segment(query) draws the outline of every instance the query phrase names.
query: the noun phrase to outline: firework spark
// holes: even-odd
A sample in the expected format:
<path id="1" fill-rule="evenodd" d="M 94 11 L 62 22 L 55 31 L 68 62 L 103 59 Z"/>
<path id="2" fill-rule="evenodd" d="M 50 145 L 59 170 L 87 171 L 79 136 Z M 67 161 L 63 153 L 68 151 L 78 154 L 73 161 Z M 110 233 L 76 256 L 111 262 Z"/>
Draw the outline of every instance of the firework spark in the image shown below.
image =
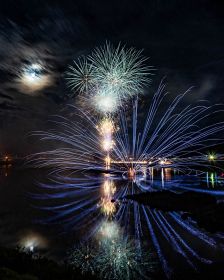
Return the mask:
<path id="1" fill-rule="evenodd" d="M 114 143 L 113 139 L 114 127 L 114 122 L 109 118 L 104 118 L 97 127 L 101 136 L 102 136 L 102 146 L 103 150 L 109 152 L 113 148 L 115 143 Z"/>
<path id="2" fill-rule="evenodd" d="M 102 84 L 102 87 L 106 90 L 110 90 L 121 99 L 125 100 L 128 96 L 132 96 L 141 92 L 145 85 L 148 85 L 150 82 L 149 75 L 152 75 L 151 70 L 154 68 L 145 65 L 146 58 L 142 56 L 142 51 L 137 51 L 133 48 L 128 49 L 124 47 L 123 48 L 120 44 L 116 47 L 114 47 L 108 43 L 101 47 L 95 49 L 89 58 L 92 63 L 94 70 L 96 74 L 96 79 L 99 84 Z"/>
<path id="3" fill-rule="evenodd" d="M 134 101 L 133 108 L 133 113 L 131 123 L 129 118 L 124 110 L 120 110 L 117 125 L 120 129 L 115 129 L 115 123 L 109 118 L 104 118 L 99 124 L 92 116 L 81 110 L 72 107 L 81 120 L 69 120 L 64 117 L 58 117 L 58 125 L 61 125 L 63 131 L 47 132 L 39 132 L 34 133 L 41 136 L 42 140 L 55 141 L 62 143 L 67 147 L 39 153 L 34 160 L 39 166 L 57 166 L 59 170 L 105 170 L 105 161 L 111 166 L 111 171 L 121 172 L 122 171 L 127 172 L 130 168 L 136 174 L 142 170 L 142 163 L 150 166 L 159 167 L 163 166 L 176 168 L 183 172 L 193 170 L 200 170 L 202 166 L 207 167 L 211 164 L 203 154 L 203 150 L 223 142 L 222 133 L 224 130 L 224 122 L 213 123 L 209 125 L 205 125 L 211 117 L 224 111 L 220 105 L 214 106 L 206 106 L 203 104 L 189 105 L 179 110 L 179 104 L 190 91 L 176 97 L 167 108 L 161 108 L 165 96 L 164 87 L 162 83 L 153 98 L 143 128 L 137 126 L 137 123 L 142 121 L 138 118 L 138 103 Z"/>
<path id="4" fill-rule="evenodd" d="M 89 62 L 85 57 L 81 57 L 83 58 L 79 58 L 76 62 L 74 59 L 73 64 L 68 67 L 69 70 L 66 73 L 66 77 L 68 86 L 73 90 L 77 90 L 78 92 L 85 93 L 92 89 L 95 85 L 94 78 L 94 74 L 92 66 Z"/>
<path id="5" fill-rule="evenodd" d="M 137 172 L 141 170 L 141 165 L 145 163 L 152 166 L 164 166 L 176 168 L 183 171 L 188 171 L 198 168 L 200 171 L 200 166 L 208 167 L 209 165 L 206 160 L 203 151 L 215 145 L 223 143 L 222 133 L 224 130 L 224 122 L 213 123 L 209 125 L 204 125 L 211 122 L 212 117 L 219 114 L 224 110 L 222 105 L 216 105 L 206 106 L 203 104 L 188 105 L 181 109 L 180 103 L 182 102 L 185 96 L 191 93 L 189 90 L 180 95 L 176 96 L 169 106 L 161 108 L 166 95 L 164 91 L 165 85 L 161 83 L 151 102 L 143 129 L 138 127 L 137 124 L 142 122 L 138 115 L 138 102 L 133 102 L 133 109 L 132 120 L 128 122 L 128 117 L 125 111 L 120 111 L 118 124 L 120 129 L 115 133 L 114 138 L 116 144 L 111 154 L 112 162 L 114 164 L 123 162 L 126 167 L 133 169 Z"/>
<path id="6" fill-rule="evenodd" d="M 200 262 L 208 264 L 212 261 L 200 255 L 181 235 L 181 229 L 184 228 L 200 242 L 206 243 L 206 246 L 216 247 L 216 241 L 203 233 L 193 225 L 182 221 L 176 212 L 171 215 L 129 202 L 125 205 L 117 203 L 115 208 L 107 205 L 108 199 L 112 197 L 116 202 L 117 198 L 138 192 L 156 190 L 157 186 L 153 187 L 151 181 L 146 187 L 138 178 L 140 172 L 147 182 L 147 172 L 151 172 L 148 178 L 153 178 L 153 169 L 161 168 L 162 181 L 169 177 L 168 168 L 173 168 L 179 172 L 201 171 L 201 167 L 214 166 L 202 152 L 217 144 L 223 143 L 222 133 L 224 129 L 224 122 L 209 124 L 208 119 L 224 110 L 222 106 L 206 106 L 202 103 L 190 105 L 183 107 L 178 105 L 190 91 L 175 97 L 170 104 L 164 101 L 166 95 L 164 91 L 165 85 L 161 83 L 159 88 L 152 99 L 144 125 L 139 127 L 138 106 L 137 101 L 133 103 L 133 112 L 131 121 L 127 116 L 125 110 L 120 110 L 117 122 L 120 130 L 116 129 L 114 123 L 108 118 L 103 119 L 100 124 L 89 114 L 74 107 L 75 116 L 74 120 L 59 116 L 55 122 L 62 127 L 60 131 L 36 132 L 44 140 L 59 142 L 60 148 L 40 153 L 30 159 L 39 167 L 49 167 L 54 171 L 49 174 L 53 184 L 42 184 L 43 189 L 50 190 L 44 197 L 41 193 L 41 199 L 50 200 L 57 198 L 56 203 L 65 197 L 73 200 L 61 205 L 47 206 L 43 209 L 54 212 L 55 216 L 50 218 L 47 222 L 53 222 L 65 220 L 65 224 L 73 229 L 91 228 L 89 235 L 93 236 L 98 231 L 102 224 L 102 220 L 113 217 L 124 229 L 125 237 L 129 230 L 133 220 L 134 233 L 137 247 L 141 249 L 142 221 L 146 230 L 150 234 L 152 242 L 165 272 L 168 277 L 171 272 L 163 245 L 166 241 L 176 255 L 186 262 L 192 269 L 196 269 L 195 263 L 191 261 L 190 256 Z M 137 260 L 129 260 L 128 254 L 133 255 L 126 245 L 112 241 L 105 241 L 105 246 L 111 242 L 110 248 L 101 255 L 102 259 L 98 259 L 97 263 L 104 267 L 109 279 L 113 274 L 115 278 L 122 275 L 130 275 L 130 270 L 135 271 Z M 72 176 L 74 172 L 93 171 L 105 171 L 105 157 L 110 166 L 110 172 L 122 173 L 122 179 L 131 168 L 134 172 L 135 182 L 133 178 L 132 185 L 127 184 L 121 188 L 117 188 L 114 194 L 108 178 L 102 176 L 79 178 Z M 102 148 L 102 138 L 109 136 L 116 143 L 110 151 L 109 156 Z M 195 190 L 195 187 L 181 186 L 178 182 L 174 185 L 172 181 L 172 187 L 174 191 Z M 213 194 L 224 196 L 224 191 L 213 191 Z M 176 228 L 172 227 L 172 223 L 180 225 Z M 170 188 L 168 183 L 162 187 Z M 199 189 L 200 193 L 206 190 Z M 102 211 L 104 204 L 106 210 Z M 142 168 L 143 164 L 147 168 Z"/>
<path id="7" fill-rule="evenodd" d="M 97 236 L 100 241 L 105 240 L 109 240 L 107 239 L 113 240 L 117 240 L 122 233 L 120 228 L 117 222 L 109 220 L 107 220 L 103 222 L 99 229 L 97 233 Z"/>
<path id="8" fill-rule="evenodd" d="M 79 268 L 83 274 L 88 273 L 95 274 L 96 272 L 95 257 L 96 259 L 96 250 L 94 246 L 88 243 L 89 244 L 80 244 L 80 246 L 75 247 L 71 252 L 70 256 L 69 257 L 69 261 L 72 266 L 76 268 Z"/>
<path id="9" fill-rule="evenodd" d="M 99 205 L 101 209 L 101 210 L 103 214 L 104 212 L 105 216 L 110 217 L 116 212 L 116 205 L 111 201 L 115 192 L 116 192 L 116 188 L 114 182 L 110 178 L 106 177 L 102 187 L 103 187 L 103 194 Z"/>
<path id="10" fill-rule="evenodd" d="M 97 274 L 100 279 L 107 279 L 111 280 L 120 279 L 127 280 L 132 279 L 136 279 L 141 276 L 142 279 L 151 279 L 149 274 L 156 270 L 157 266 L 157 262 L 155 258 L 152 253 L 146 253 L 148 254 L 142 252 L 141 256 L 136 256 L 136 248 L 133 242 L 124 240 L 121 238 L 117 239 L 107 240 L 107 242 L 100 243 L 98 247 L 91 247 L 87 244 L 84 244 L 78 247 L 74 248 L 69 258 L 70 264 L 77 268 L 81 269 L 82 273 L 86 273 Z"/>
<path id="11" fill-rule="evenodd" d="M 66 77 L 68 82 L 68 86 L 73 90 L 77 90 L 78 92 L 85 93 L 93 106 L 98 112 L 107 113 L 114 113 L 123 102 L 132 97 L 141 93 L 143 88 L 151 82 L 148 75 L 152 75 L 153 67 L 147 66 L 145 64 L 146 59 L 142 55 L 142 51 L 137 51 L 133 48 L 129 49 L 120 45 L 114 47 L 108 43 L 106 45 L 95 49 L 92 54 L 84 58 L 79 59 L 72 65 L 66 73 Z"/>
<path id="12" fill-rule="evenodd" d="M 151 260 L 150 259 L 151 254 L 149 252 L 147 255 L 142 252 L 141 256 L 137 256 L 135 244 L 130 241 L 123 240 L 122 238 L 118 238 L 120 239 L 112 240 L 108 241 L 101 244 L 101 251 L 96 260 L 97 265 L 100 269 L 99 274 L 102 279 L 122 279 L 126 280 L 133 279 L 137 279 L 140 277 L 143 279 L 150 279 L 150 275 L 149 273 L 155 270 L 155 266 L 156 262 Z"/>
<path id="13" fill-rule="evenodd" d="M 106 114 L 111 113 L 109 114 L 115 113 L 120 105 L 120 101 L 119 101 L 117 96 L 113 94 L 114 93 L 108 90 L 99 90 L 93 97 L 92 95 L 91 103 L 94 108 L 99 112 L 103 114 Z"/>

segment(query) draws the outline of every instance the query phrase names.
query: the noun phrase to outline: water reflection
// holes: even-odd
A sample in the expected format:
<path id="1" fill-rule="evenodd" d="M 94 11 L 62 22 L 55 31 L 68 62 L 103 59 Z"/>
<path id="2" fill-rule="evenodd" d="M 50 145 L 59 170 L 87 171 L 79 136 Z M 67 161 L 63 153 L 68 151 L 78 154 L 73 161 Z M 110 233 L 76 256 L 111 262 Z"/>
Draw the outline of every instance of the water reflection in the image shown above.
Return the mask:
<path id="1" fill-rule="evenodd" d="M 1 169 L 0 167 L 0 178 L 4 177 L 8 177 L 10 174 L 12 168 L 12 164 L 10 163 L 6 163 L 8 164 L 3 164 Z"/>
<path id="2" fill-rule="evenodd" d="M 76 174 L 72 177 L 65 174 L 61 177 L 56 176 L 50 182 L 40 184 L 39 189 L 32 196 L 32 203 L 36 208 L 41 209 L 42 216 L 37 217 L 46 226 L 57 229 L 61 229 L 60 233 L 74 233 L 75 241 L 93 242 L 99 252 L 103 252 L 104 256 L 110 257 L 117 265 L 117 255 L 126 258 L 124 253 L 119 254 L 126 246 L 135 252 L 135 259 L 146 251 L 156 253 L 164 272 L 169 277 L 176 268 L 197 270 L 200 264 L 209 264 L 224 258 L 223 243 L 224 237 L 219 234 L 212 235 L 199 228 L 191 219 L 183 220 L 179 212 L 166 213 L 143 206 L 131 201 L 120 202 L 120 198 L 130 194 L 167 189 L 177 192 L 188 190 L 193 190 L 201 192 L 207 192 L 217 195 L 220 199 L 224 199 L 224 180 L 217 174 L 208 173 L 204 176 L 190 176 L 178 175 L 177 171 L 165 167 L 159 170 L 144 167 L 141 175 L 137 174 L 132 178 L 127 178 L 120 176 L 109 174 Z M 87 255 L 95 255 L 97 251 Z M 97 263 L 103 265 L 98 259 Z M 112 203 L 113 198 L 116 202 Z M 104 261 L 106 266 L 106 257 Z"/>
<path id="3" fill-rule="evenodd" d="M 84 273 L 88 272 L 89 273 L 97 275 L 97 279 L 106 279 L 110 280 L 115 279 L 151 279 L 151 275 L 157 268 L 157 263 L 154 255 L 149 252 L 145 253 L 142 252 L 141 256 L 136 255 L 135 245 L 131 242 L 120 238 L 114 239 L 105 239 L 98 243 L 83 243 L 71 250 L 69 261 L 75 268 L 79 268 Z"/>
<path id="4" fill-rule="evenodd" d="M 158 264 L 156 256 L 149 250 L 145 251 L 141 250 L 140 254 L 137 253 L 134 241 L 124 236 L 123 231 L 118 221 L 105 219 L 102 223 L 95 235 L 90 241 L 76 245 L 74 247 L 71 251 L 70 262 L 73 266 L 80 269 L 84 273 L 88 272 L 93 274 L 97 274 L 101 279 L 139 279 L 139 277 L 146 279 L 151 279 L 150 275 L 158 269 Z"/>
<path id="5" fill-rule="evenodd" d="M 171 179 L 171 173 L 172 169 L 170 168 L 161 168 L 161 180 L 162 186 L 164 189 L 165 183 L 166 181 L 170 181 Z"/>
<path id="6" fill-rule="evenodd" d="M 211 187 L 214 188 L 215 186 L 216 184 L 217 186 L 217 173 L 215 172 L 206 172 L 206 177 L 207 187 Z"/>
<path id="7" fill-rule="evenodd" d="M 37 250 L 45 249 L 47 246 L 47 241 L 44 237 L 39 234 L 35 232 L 29 231 L 31 232 L 23 233 L 23 234 L 20 239 L 18 244 L 21 249 L 25 251 L 32 252 L 36 251 Z"/>
<path id="8" fill-rule="evenodd" d="M 115 213 L 116 209 L 116 208 L 115 204 L 111 201 L 116 191 L 116 189 L 114 181 L 110 178 L 109 174 L 104 174 L 105 179 L 102 185 L 102 194 L 101 199 L 99 205 L 101 209 L 102 213 L 103 213 L 107 216 L 110 217 Z"/>
<path id="9" fill-rule="evenodd" d="M 104 221 L 103 221 L 96 236 L 97 236 L 97 239 L 101 240 L 101 241 L 105 239 L 106 240 L 108 239 L 115 240 L 120 236 L 121 232 L 120 232 L 121 230 L 119 224 L 115 221 L 106 220 Z"/>
<path id="10" fill-rule="evenodd" d="M 170 168 L 164 168 L 164 177 L 166 181 L 170 181 L 171 179 L 172 173 L 171 175 L 172 169 Z"/>

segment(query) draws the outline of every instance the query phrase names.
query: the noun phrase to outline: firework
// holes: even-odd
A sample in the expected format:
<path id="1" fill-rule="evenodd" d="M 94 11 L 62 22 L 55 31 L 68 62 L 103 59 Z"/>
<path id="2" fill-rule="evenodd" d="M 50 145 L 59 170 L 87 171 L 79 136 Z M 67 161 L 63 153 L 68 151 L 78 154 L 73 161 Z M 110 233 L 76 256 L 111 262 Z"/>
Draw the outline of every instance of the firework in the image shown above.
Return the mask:
<path id="1" fill-rule="evenodd" d="M 106 177 L 106 179 L 103 184 L 103 192 L 104 196 L 112 197 L 116 191 L 116 187 L 114 181 L 109 178 Z"/>
<path id="2" fill-rule="evenodd" d="M 98 239 L 102 242 L 109 239 L 112 240 L 116 240 L 121 236 L 122 232 L 117 222 L 109 220 L 107 220 L 103 222 L 98 231 L 97 234 Z"/>
<path id="3" fill-rule="evenodd" d="M 117 96 L 110 90 L 106 89 L 102 90 L 100 90 L 95 94 L 91 97 L 91 103 L 94 108 L 99 112 L 103 114 L 111 114 L 116 112 L 121 103 Z"/>
<path id="4" fill-rule="evenodd" d="M 54 201 L 60 205 L 46 206 L 45 209 L 53 212 L 55 216 L 51 217 L 50 221 L 54 223 L 65 220 L 65 224 L 73 229 L 92 227 L 89 235 L 93 236 L 99 229 L 102 224 L 102 220 L 106 218 L 110 220 L 112 216 L 124 229 L 125 237 L 133 222 L 135 241 L 141 249 L 142 223 L 149 233 L 156 251 L 166 275 L 170 276 L 170 267 L 167 261 L 166 254 L 161 247 L 166 241 L 173 250 L 176 257 L 181 257 L 191 268 L 195 269 L 195 263 L 190 260 L 190 256 L 199 261 L 207 264 L 212 261 L 198 254 L 196 249 L 192 248 L 187 240 L 181 238 L 181 228 L 171 225 L 177 223 L 201 242 L 205 243 L 209 246 L 214 246 L 215 241 L 187 222 L 181 222 L 176 212 L 171 216 L 134 203 L 121 204 L 117 203 L 115 207 L 107 203 L 111 197 L 115 200 L 126 195 L 146 191 L 157 190 L 158 185 L 152 186 L 151 181 L 146 187 L 138 178 L 139 174 L 145 175 L 149 169 L 153 182 L 153 169 L 161 168 L 162 183 L 169 178 L 169 167 L 184 173 L 201 170 L 201 167 L 207 167 L 212 165 L 202 152 L 215 145 L 223 143 L 222 133 L 224 129 L 224 122 L 209 124 L 208 119 L 214 120 L 213 116 L 223 111 L 223 106 L 206 106 L 202 103 L 194 104 L 183 107 L 179 105 L 190 91 L 175 97 L 171 103 L 166 102 L 165 85 L 161 83 L 151 102 L 144 123 L 139 119 L 137 101 L 133 103 L 133 112 L 131 120 L 124 109 L 120 109 L 117 121 L 120 130 L 116 130 L 113 122 L 108 116 L 99 123 L 89 114 L 72 106 L 74 118 L 58 117 L 54 122 L 62 128 L 57 131 L 37 132 L 41 139 L 59 143 L 59 148 L 37 154 L 34 162 L 40 167 L 51 167 L 53 171 L 50 175 L 52 183 L 41 186 L 49 192 L 38 197 L 47 201 Z M 103 252 L 97 261 L 97 267 L 105 267 L 105 274 L 108 279 L 113 277 L 122 279 L 123 275 L 132 275 L 130 270 L 134 272 L 139 260 L 132 259 L 132 249 L 128 250 L 130 244 L 117 241 L 112 238 L 101 244 Z M 108 178 L 100 176 L 80 178 L 76 178 L 72 176 L 74 172 L 93 171 L 106 171 L 105 161 L 110 167 L 110 171 L 122 174 L 124 179 L 129 170 L 132 172 L 135 182 L 130 185 L 128 182 L 114 193 Z M 194 190 L 196 185 L 180 186 L 180 182 L 172 183 L 173 191 Z M 102 144 L 104 139 L 116 142 L 111 149 L 102 150 Z M 223 196 L 223 191 L 213 191 L 212 194 Z M 199 188 L 200 193 L 206 191 Z M 172 186 L 167 183 L 166 188 Z M 106 248 L 108 243 L 111 248 Z M 130 218 L 132 210 L 132 219 Z M 146 166 L 146 170 L 142 166 Z"/>
<path id="5" fill-rule="evenodd" d="M 154 68 L 145 65 L 146 58 L 142 57 L 142 51 L 137 51 L 133 48 L 128 49 L 128 48 L 123 47 L 119 44 L 117 47 L 113 47 L 110 43 L 108 43 L 101 47 L 95 49 L 89 58 L 92 63 L 95 73 L 96 77 L 96 81 L 107 91 L 108 89 L 121 99 L 124 100 L 128 97 L 132 96 L 141 92 L 144 86 L 150 83 L 149 75 L 152 74 L 150 70 Z"/>
<path id="6" fill-rule="evenodd" d="M 150 274 L 156 270 L 157 266 L 157 262 L 155 258 L 152 253 L 146 253 L 148 254 L 142 252 L 141 256 L 136 256 L 136 248 L 133 242 L 129 241 L 126 241 L 121 238 L 109 241 L 100 243 L 98 247 L 87 244 L 82 244 L 78 247 L 75 247 L 72 251 L 69 257 L 69 261 L 71 265 L 77 268 L 81 269 L 82 273 L 86 273 L 97 274 L 100 279 L 107 279 L 111 280 L 120 279 L 126 280 L 133 279 L 133 280 L 139 277 L 143 279 L 150 279 Z"/>
<path id="7" fill-rule="evenodd" d="M 105 163 L 111 167 L 111 171 L 122 172 L 128 172 L 129 169 L 134 174 L 138 174 L 142 169 L 142 164 L 158 167 L 164 166 L 168 167 L 172 167 L 184 172 L 201 169 L 201 166 L 208 167 L 210 163 L 206 159 L 203 153 L 203 150 L 223 142 L 221 132 L 224 132 L 224 123 L 220 122 L 207 125 L 209 119 L 223 111 L 223 107 L 219 106 L 206 106 L 203 104 L 189 105 L 180 109 L 179 105 L 183 99 L 190 91 L 178 96 L 166 107 L 161 108 L 166 95 L 163 84 L 162 83 L 154 96 L 145 119 L 145 125 L 138 127 L 137 124 L 143 121 L 138 116 L 138 104 L 136 101 L 133 106 L 133 113 L 131 121 L 124 110 L 120 110 L 119 116 L 117 120 L 117 130 L 112 119 L 106 117 L 99 123 L 91 115 L 86 112 L 73 107 L 75 118 L 70 120 L 63 117 L 58 117 L 57 125 L 61 125 L 61 131 L 37 132 L 36 134 L 41 136 L 42 140 L 55 141 L 64 145 L 66 148 L 60 148 L 50 151 L 39 153 L 36 161 L 39 166 L 51 166 L 58 167 L 57 171 L 60 170 L 105 170 Z M 79 120 L 76 119 L 78 114 Z"/>
<path id="8" fill-rule="evenodd" d="M 101 136 L 102 136 L 102 143 L 101 143 L 103 150 L 109 152 L 114 146 L 114 142 L 112 138 L 112 137 L 114 130 L 114 124 L 112 120 L 108 118 L 104 118 L 97 127 Z"/>
<path id="9" fill-rule="evenodd" d="M 154 166 L 164 166 L 173 167 L 183 171 L 187 171 L 194 170 L 203 166 L 208 168 L 208 164 L 203 153 L 203 150 L 223 142 L 222 133 L 224 130 L 224 122 L 211 123 L 212 116 L 217 115 L 224 110 L 222 105 L 206 106 L 203 104 L 188 105 L 180 109 L 180 104 L 186 95 L 190 94 L 190 90 L 184 93 L 175 97 L 171 104 L 161 110 L 161 107 L 166 96 L 164 89 L 164 84 L 161 84 L 158 90 L 155 94 L 150 105 L 143 129 L 136 124 L 143 122 L 138 116 L 138 102 L 133 103 L 133 112 L 131 122 L 125 111 L 121 111 L 119 115 L 118 125 L 120 129 L 114 135 L 114 140 L 116 144 L 111 153 L 112 163 L 122 163 L 127 168 L 139 172 L 143 163 Z M 205 125 L 206 122 L 212 124 Z"/>
<path id="10" fill-rule="evenodd" d="M 99 272 L 101 279 L 125 279 L 123 280 L 132 279 L 137 279 L 141 276 L 141 279 L 150 279 L 150 272 L 155 271 L 155 266 L 156 262 L 150 257 L 152 256 L 149 252 L 147 255 L 142 252 L 141 256 L 138 256 L 134 243 L 130 241 L 127 241 L 121 238 L 113 240 L 107 240 L 107 242 L 102 243 L 100 249 L 100 253 L 96 259 L 97 265 L 100 269 Z M 146 275 L 146 271 L 148 272 Z"/>
<path id="11" fill-rule="evenodd" d="M 95 85 L 94 78 L 94 74 L 92 66 L 85 57 L 80 57 L 77 61 L 73 61 L 73 65 L 71 65 L 67 68 L 69 69 L 66 73 L 66 77 L 68 86 L 74 91 L 75 90 L 82 93 L 87 92 L 92 89 Z"/>
<path id="12" fill-rule="evenodd" d="M 103 194 L 100 201 L 99 206 L 100 207 L 102 212 L 105 216 L 110 217 L 116 212 L 116 206 L 115 204 L 111 202 L 113 196 L 116 191 L 116 188 L 114 182 L 110 178 L 106 177 L 104 182 L 102 186 L 103 188 Z"/>
<path id="13" fill-rule="evenodd" d="M 116 207 L 114 203 L 111 202 L 111 198 L 109 197 L 104 197 L 106 198 L 101 198 L 100 204 L 99 205 L 101 208 L 102 213 L 104 213 L 104 215 L 109 217 L 113 215 L 116 211 Z"/>
<path id="14" fill-rule="evenodd" d="M 102 161 L 105 162 L 105 153 L 101 149 L 101 137 L 99 134 L 97 127 L 97 121 L 91 118 L 85 113 L 72 106 L 70 107 L 75 111 L 74 115 L 74 121 L 63 116 L 57 116 L 53 122 L 59 124 L 59 130 L 46 132 L 38 131 L 33 134 L 40 136 L 42 141 L 55 141 L 62 144 L 62 147 L 53 150 L 37 153 L 29 158 L 29 162 L 39 166 L 40 167 L 48 166 L 55 170 L 55 173 L 59 173 L 67 170 L 73 172 L 83 170 L 86 168 L 88 170 L 97 168 L 102 169 Z M 78 114 L 80 121 L 75 121 Z"/>
<path id="15" fill-rule="evenodd" d="M 161 181 L 147 179 L 147 185 L 142 177 L 136 178 L 135 184 L 132 182 L 126 182 L 114 191 L 114 188 L 108 187 L 108 180 L 114 180 L 108 175 L 103 177 L 103 183 L 98 176 L 73 179 L 72 177 L 64 178 L 65 181 L 60 183 L 61 177 L 57 177 L 53 184 L 44 185 L 38 198 L 48 205 L 42 208 L 46 211 L 50 211 L 49 219 L 45 222 L 58 225 L 64 224 L 66 229 L 72 232 L 82 232 L 81 236 L 84 240 L 95 237 L 97 246 L 87 248 L 86 245 L 74 250 L 73 259 L 75 267 L 85 266 L 81 270 L 91 272 L 93 270 L 98 274 L 103 266 L 108 273 L 107 277 L 113 279 L 113 275 L 121 275 L 125 270 L 130 272 L 126 279 L 131 275 L 136 274 L 135 266 L 144 254 L 144 244 L 148 244 L 157 255 L 167 276 L 171 275 L 170 274 L 169 252 L 163 249 L 168 247 L 176 257 L 180 258 L 189 265 L 195 269 L 195 265 L 189 260 L 192 258 L 202 263 L 208 264 L 212 262 L 199 249 L 203 244 L 208 250 L 213 249 L 222 254 L 223 249 L 217 242 L 216 238 L 211 236 L 198 228 L 194 223 L 187 220 L 183 221 L 179 213 L 174 212 L 170 214 L 150 209 L 149 207 L 142 205 L 141 206 L 128 200 L 125 204 L 121 203 L 116 203 L 116 210 L 113 214 L 113 219 L 105 215 L 98 206 L 101 198 L 113 193 L 113 197 L 118 198 L 122 198 L 129 194 L 133 194 L 145 191 L 158 191 L 159 188 L 171 189 L 176 192 L 180 192 L 188 190 L 192 190 L 200 192 L 206 192 L 223 198 L 224 192 L 211 189 L 203 189 L 200 180 L 195 180 L 195 176 L 188 179 L 184 177 L 183 181 L 178 180 L 166 181 L 165 185 L 161 185 Z M 131 267 L 121 267 L 125 258 L 125 250 L 131 248 L 132 253 L 135 245 L 135 259 L 131 259 Z M 133 231 L 135 242 L 128 243 L 126 248 L 126 240 L 122 240 L 124 235 L 128 238 Z M 123 257 L 119 263 L 118 250 L 122 250 L 121 257 Z M 198 241 L 193 243 L 190 238 L 186 238 L 186 236 L 191 236 Z M 150 268 L 151 260 L 147 267 Z M 144 273 L 144 267 L 140 270 Z M 182 234 L 185 229 L 186 234 Z M 178 226 L 172 226 L 176 224 L 177 222 Z M 80 249 L 81 253 L 76 250 Z"/>
<path id="16" fill-rule="evenodd" d="M 97 255 L 95 246 L 94 246 L 90 243 L 84 243 L 86 244 L 81 244 L 73 249 L 70 254 L 69 258 L 69 262 L 73 267 L 78 268 L 80 269 L 83 274 L 88 273 L 95 274 L 96 270 L 96 266 L 95 261 Z"/>
<path id="17" fill-rule="evenodd" d="M 114 125 L 113 120 L 108 118 L 103 118 L 105 119 L 102 119 L 98 126 L 99 131 L 101 135 L 105 135 L 112 134 L 114 131 Z"/>
<path id="18" fill-rule="evenodd" d="M 92 54 L 84 58 L 79 59 L 72 65 L 66 73 L 66 77 L 68 84 L 72 89 L 85 94 L 87 99 L 98 112 L 107 113 L 113 113 L 117 111 L 118 107 L 122 105 L 122 102 L 127 100 L 129 98 L 141 93 L 143 88 L 150 83 L 149 75 L 152 75 L 153 68 L 145 65 L 146 58 L 143 57 L 141 51 L 137 51 L 133 48 L 128 49 L 119 45 L 115 47 L 108 43 L 106 45 L 95 49 Z"/>

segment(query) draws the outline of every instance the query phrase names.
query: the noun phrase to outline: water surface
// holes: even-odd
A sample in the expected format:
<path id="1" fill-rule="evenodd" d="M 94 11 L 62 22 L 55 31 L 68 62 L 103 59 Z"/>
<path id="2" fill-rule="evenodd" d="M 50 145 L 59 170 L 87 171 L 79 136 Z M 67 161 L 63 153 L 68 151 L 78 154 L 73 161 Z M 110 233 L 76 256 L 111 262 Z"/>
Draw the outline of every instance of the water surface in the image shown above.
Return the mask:
<path id="1" fill-rule="evenodd" d="M 143 248 L 157 257 L 161 272 L 165 275 L 186 271 L 199 271 L 210 264 L 224 261 L 224 233 L 211 234 L 198 227 L 196 223 L 190 219 L 183 221 L 179 212 L 166 213 L 143 206 L 131 201 L 122 202 L 118 200 L 127 194 L 168 189 L 177 192 L 192 190 L 214 194 L 221 201 L 224 197 L 224 181 L 220 175 L 211 171 L 204 174 L 182 175 L 168 168 L 160 170 L 147 170 L 143 175 L 132 178 L 128 178 L 116 175 L 102 174 L 76 174 L 69 178 L 65 176 L 65 183 L 49 180 L 48 170 L 28 169 L 11 166 L 2 166 L 0 170 L 0 201 L 1 245 L 8 246 L 24 246 L 52 257 L 60 260 L 66 257 L 67 251 L 80 242 L 91 240 L 97 243 L 104 237 L 113 239 L 115 235 L 122 235 L 134 242 L 137 252 Z M 116 203 L 111 202 L 112 198 L 117 199 Z"/>

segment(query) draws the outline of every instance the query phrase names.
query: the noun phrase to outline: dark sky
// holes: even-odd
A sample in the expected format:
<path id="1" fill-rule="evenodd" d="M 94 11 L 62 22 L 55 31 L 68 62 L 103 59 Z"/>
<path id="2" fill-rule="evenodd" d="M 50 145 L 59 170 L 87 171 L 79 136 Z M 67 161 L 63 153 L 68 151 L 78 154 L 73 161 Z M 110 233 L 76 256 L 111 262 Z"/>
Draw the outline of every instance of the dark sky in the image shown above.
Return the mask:
<path id="1" fill-rule="evenodd" d="M 48 129 L 49 125 L 47 121 L 51 115 L 60 113 L 65 104 L 76 101 L 67 99 L 68 92 L 63 76 L 68 64 L 80 55 L 87 54 L 96 46 L 103 44 L 107 40 L 115 44 L 119 42 L 140 49 L 144 49 L 144 55 L 151 57 L 149 63 L 157 68 L 156 74 L 150 91 L 154 90 L 163 76 L 167 76 L 168 89 L 175 95 L 184 91 L 191 86 L 195 86 L 194 91 L 188 101 L 192 103 L 199 99 L 207 99 L 213 103 L 223 102 L 224 74 L 224 8 L 220 5 L 222 1 L 194 0 L 185 1 L 181 0 L 151 0 L 143 1 L 139 0 L 101 1 L 94 0 L 70 1 L 44 1 L 38 0 L 16 1 L 9 0 L 0 2 L 0 98 L 0 152 L 18 153 L 23 155 L 38 150 L 39 144 L 28 136 L 31 131 Z M 18 78 L 23 68 L 31 63 L 41 63 L 48 78 L 47 84 L 40 89 L 36 90 L 27 89 Z M 220 114 L 220 119 L 224 118 Z"/>

